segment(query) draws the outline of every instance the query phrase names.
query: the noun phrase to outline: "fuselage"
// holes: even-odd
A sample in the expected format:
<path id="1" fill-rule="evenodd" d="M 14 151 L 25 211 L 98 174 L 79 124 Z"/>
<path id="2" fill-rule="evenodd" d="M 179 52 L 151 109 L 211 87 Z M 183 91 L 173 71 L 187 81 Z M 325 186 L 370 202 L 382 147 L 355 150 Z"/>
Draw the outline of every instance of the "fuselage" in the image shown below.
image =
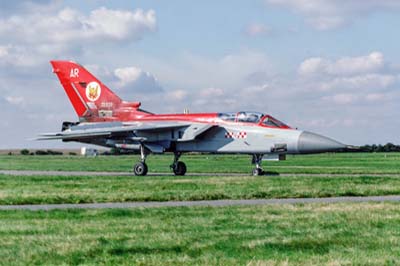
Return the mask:
<path id="1" fill-rule="evenodd" d="M 181 129 L 173 129 L 156 133 L 147 134 L 139 131 L 135 136 L 146 138 L 148 142 L 153 142 L 163 145 L 164 151 L 226 153 L 265 154 L 290 154 L 313 153 L 336 151 L 345 148 L 346 146 L 336 141 L 314 133 L 295 129 L 285 124 L 269 115 L 257 112 L 210 113 L 180 114 L 154 114 L 143 111 L 136 112 L 125 112 L 125 115 L 119 115 L 117 120 L 113 117 L 102 117 L 89 122 L 101 125 L 104 122 L 121 122 L 126 126 L 137 124 L 139 123 L 145 125 L 148 123 L 162 125 L 166 123 L 175 123 L 190 124 L 190 127 L 194 128 L 198 125 L 202 125 L 206 124 L 215 126 L 203 134 L 200 138 L 190 141 L 182 141 L 182 136 L 185 132 Z M 115 146 L 115 142 L 106 142 L 100 141 L 95 144 L 111 147 Z M 123 145 L 119 147 L 128 147 Z"/>

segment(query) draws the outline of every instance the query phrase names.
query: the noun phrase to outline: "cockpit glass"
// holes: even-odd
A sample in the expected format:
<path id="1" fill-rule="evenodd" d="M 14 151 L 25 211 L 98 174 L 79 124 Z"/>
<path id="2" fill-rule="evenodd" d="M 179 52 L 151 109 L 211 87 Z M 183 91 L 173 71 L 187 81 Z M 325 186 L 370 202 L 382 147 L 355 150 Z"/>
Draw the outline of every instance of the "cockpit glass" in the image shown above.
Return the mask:
<path id="1" fill-rule="evenodd" d="M 239 122 L 252 123 L 259 123 L 264 114 L 256 112 L 239 112 L 237 113 L 220 113 L 218 114 L 218 118 L 225 121 L 230 121 L 234 122 L 235 121 Z"/>
<path id="2" fill-rule="evenodd" d="M 239 112 L 237 115 L 237 121 L 240 122 L 255 123 L 259 123 L 259 122 L 263 116 L 263 114 L 262 113 L 252 112 Z"/>
<path id="3" fill-rule="evenodd" d="M 263 120 L 262 124 L 270 127 L 286 127 L 284 128 L 288 127 L 287 125 L 280 121 L 270 116 L 268 116 Z"/>
<path id="4" fill-rule="evenodd" d="M 290 127 L 272 116 L 257 112 L 246 112 L 240 111 L 242 112 L 236 112 L 218 113 L 218 118 L 221 120 L 231 122 L 249 123 L 258 124 L 259 124 L 261 120 L 261 124 L 268 127 L 285 128 L 290 128 Z"/>
<path id="5" fill-rule="evenodd" d="M 234 122 L 236 118 L 236 113 L 219 113 L 218 116 L 218 118 L 225 121 L 229 121 Z"/>
<path id="6" fill-rule="evenodd" d="M 279 127 L 277 123 L 271 119 L 267 117 L 263 122 L 264 125 L 274 127 Z"/>

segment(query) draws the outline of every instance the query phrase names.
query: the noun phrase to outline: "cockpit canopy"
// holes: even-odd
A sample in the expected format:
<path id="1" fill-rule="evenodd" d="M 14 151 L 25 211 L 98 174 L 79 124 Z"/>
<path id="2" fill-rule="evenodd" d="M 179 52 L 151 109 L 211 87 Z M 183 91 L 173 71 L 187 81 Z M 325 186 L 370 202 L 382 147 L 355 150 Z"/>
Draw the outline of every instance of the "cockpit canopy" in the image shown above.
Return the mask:
<path id="1" fill-rule="evenodd" d="M 259 112 L 247 112 L 241 111 L 241 112 L 234 113 L 236 112 L 218 113 L 218 118 L 224 121 L 232 122 L 245 123 L 259 124 L 259 125 L 268 127 L 287 128 L 291 128 L 279 120 L 278 120 L 269 115 L 264 114 Z"/>
<path id="2" fill-rule="evenodd" d="M 221 120 L 235 122 L 241 122 L 256 123 L 260 122 L 261 118 L 265 115 L 264 114 L 257 112 L 231 112 L 227 113 L 219 113 L 218 116 Z"/>

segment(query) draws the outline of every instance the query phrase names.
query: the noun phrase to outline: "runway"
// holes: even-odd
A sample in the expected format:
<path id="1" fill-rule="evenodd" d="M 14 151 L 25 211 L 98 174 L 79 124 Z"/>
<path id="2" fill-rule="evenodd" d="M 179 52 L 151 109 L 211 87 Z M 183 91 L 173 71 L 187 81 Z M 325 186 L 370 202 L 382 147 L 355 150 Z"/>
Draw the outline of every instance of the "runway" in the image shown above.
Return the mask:
<path id="1" fill-rule="evenodd" d="M 341 197 L 319 198 L 299 198 L 277 199 L 260 199 L 238 200 L 220 200 L 198 201 L 177 201 L 155 202 L 127 202 L 105 203 L 72 204 L 53 204 L 31 205 L 0 205 L 0 210 L 30 210 L 32 211 L 64 209 L 114 209 L 137 208 L 151 208 L 174 207 L 193 207 L 197 206 L 210 207 L 244 206 L 286 204 L 302 204 L 319 203 L 324 204 L 337 203 L 341 203 L 345 202 L 350 203 L 375 202 L 400 202 L 400 196 L 371 196 L 367 197 Z"/>
<path id="2" fill-rule="evenodd" d="M 26 170 L 0 170 L 0 174 L 12 175 L 29 176 L 33 175 L 50 176 L 134 176 L 133 172 L 116 172 L 94 171 L 48 171 Z M 280 176 L 284 177 L 297 176 L 310 176 L 333 177 L 337 176 L 340 177 L 347 176 L 356 177 L 365 176 L 388 177 L 400 177 L 400 174 L 385 174 L 369 173 L 359 174 L 355 173 L 335 174 L 303 173 L 299 174 L 282 173 L 284 174 L 272 172 L 268 173 L 264 176 Z M 186 176 L 247 176 L 251 176 L 250 173 L 186 173 Z M 146 175 L 149 176 L 173 176 L 174 174 L 170 172 L 153 172 Z"/>

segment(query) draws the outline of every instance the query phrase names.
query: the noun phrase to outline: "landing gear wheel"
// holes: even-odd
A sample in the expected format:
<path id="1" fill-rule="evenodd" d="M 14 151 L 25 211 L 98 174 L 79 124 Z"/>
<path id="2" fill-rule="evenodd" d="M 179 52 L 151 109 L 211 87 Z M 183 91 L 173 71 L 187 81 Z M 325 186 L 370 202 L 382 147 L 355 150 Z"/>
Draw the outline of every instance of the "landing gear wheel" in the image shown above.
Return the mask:
<path id="1" fill-rule="evenodd" d="M 263 169 L 261 167 L 262 160 L 263 154 L 253 154 L 252 160 L 252 164 L 255 164 L 255 168 L 252 171 L 252 175 L 255 176 L 263 175 Z"/>
<path id="2" fill-rule="evenodd" d="M 146 163 L 142 162 L 140 162 L 134 165 L 134 174 L 137 176 L 144 176 L 146 175 L 148 171 L 148 167 L 147 167 Z"/>
<path id="3" fill-rule="evenodd" d="M 175 175 L 180 176 L 181 176 L 185 175 L 187 168 L 186 170 L 186 166 L 184 162 L 178 161 L 173 167 L 173 171 Z"/>
<path id="4" fill-rule="evenodd" d="M 260 168 L 254 168 L 252 172 L 253 176 L 258 176 L 263 174 L 263 170 Z"/>

